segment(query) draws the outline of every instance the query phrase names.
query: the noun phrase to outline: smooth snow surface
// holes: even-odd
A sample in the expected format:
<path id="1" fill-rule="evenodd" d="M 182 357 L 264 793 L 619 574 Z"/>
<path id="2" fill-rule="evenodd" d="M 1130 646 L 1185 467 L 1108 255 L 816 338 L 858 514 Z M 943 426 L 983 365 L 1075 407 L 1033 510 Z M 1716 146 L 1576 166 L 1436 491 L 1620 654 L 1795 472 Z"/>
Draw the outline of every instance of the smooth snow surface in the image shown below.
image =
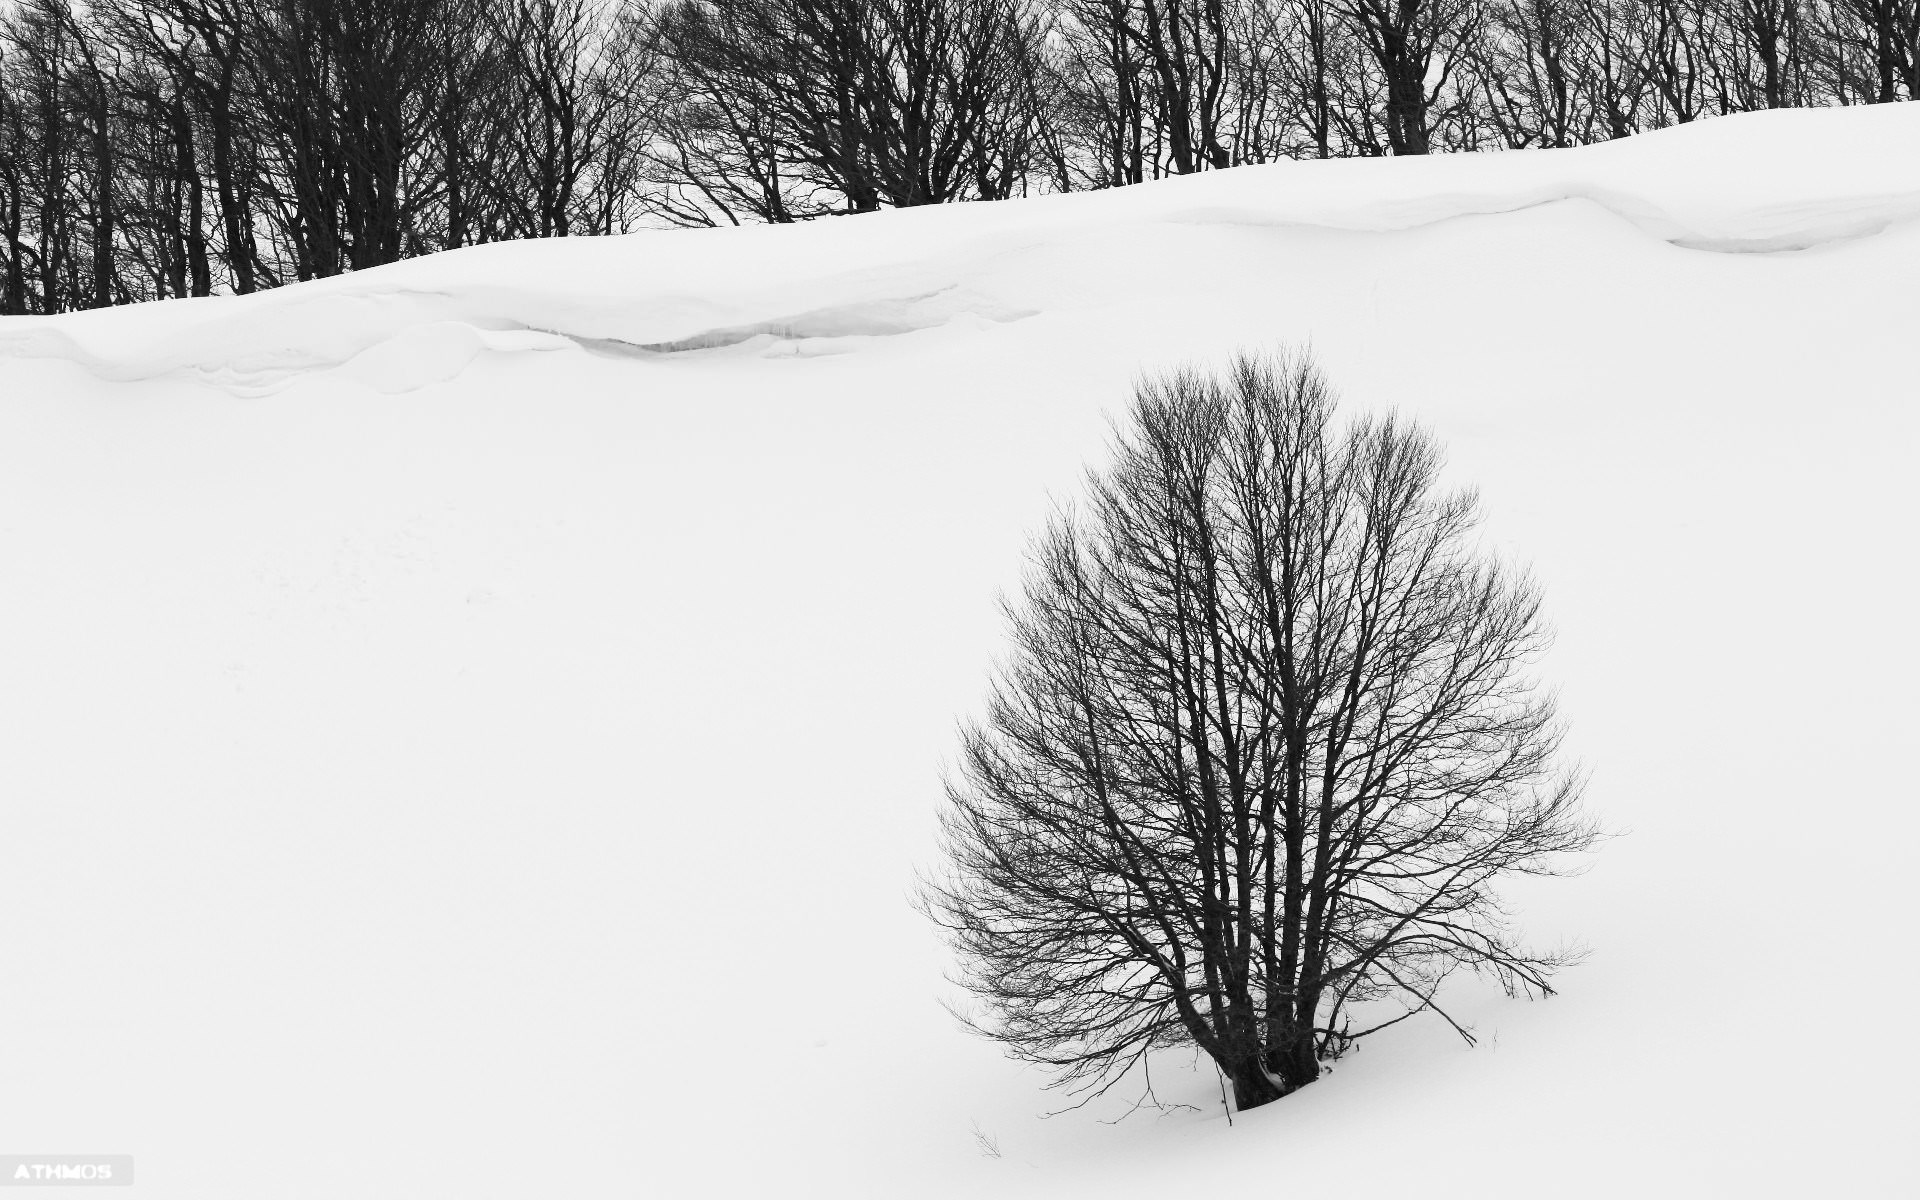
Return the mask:
<path id="1" fill-rule="evenodd" d="M 267 294 L 0 324 L 0 1153 L 133 1153 L 146 1200 L 784 1196 L 1883 1196 L 1913 1193 L 1916 1162 L 1913 741 L 1920 105 L 1740 116 L 1579 151 L 1256 167 L 1113 192 L 749 229 L 489 246 Z M 1381 1035 L 1314 1088 L 1227 1125 L 1214 1076 L 1169 1058 L 1154 1078 L 1167 1110 L 1124 1114 L 1123 1096 L 1041 1120 L 1069 1102 L 943 1012 L 945 951 L 907 904 L 915 867 L 930 863 L 940 769 L 1000 647 L 996 595 L 1017 585 L 1025 537 L 1078 483 L 1137 372 L 1246 348 L 1309 342 L 1354 411 L 1397 407 L 1431 424 L 1488 505 L 1490 544 L 1536 565 L 1561 639 L 1550 661 L 1597 814 L 1619 832 L 1583 877 L 1513 889 L 1522 922 L 1539 941 L 1584 940 L 1593 955 L 1543 1004 L 1458 988 L 1479 1049 L 1427 1018 Z"/>

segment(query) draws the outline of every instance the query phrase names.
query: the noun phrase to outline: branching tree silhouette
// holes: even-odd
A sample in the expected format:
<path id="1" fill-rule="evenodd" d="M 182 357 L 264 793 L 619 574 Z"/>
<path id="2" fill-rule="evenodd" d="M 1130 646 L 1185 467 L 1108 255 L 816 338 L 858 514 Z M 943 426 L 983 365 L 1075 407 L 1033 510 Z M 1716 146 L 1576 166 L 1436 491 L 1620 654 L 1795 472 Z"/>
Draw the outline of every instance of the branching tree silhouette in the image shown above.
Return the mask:
<path id="1" fill-rule="evenodd" d="M 1188 370 L 1141 384 L 1111 467 L 1092 477 L 1085 509 L 1060 516 L 1036 542 L 1023 598 L 1008 605 L 1013 646 L 981 721 L 968 727 L 944 819 L 949 866 L 922 886 L 922 907 L 949 932 L 965 964 L 964 982 L 986 1003 L 975 1024 L 1019 1057 L 1061 1069 L 1061 1082 L 1104 1091 L 1153 1048 L 1191 1042 L 1212 1057 L 1244 1109 L 1301 1088 L 1354 1040 L 1423 1009 L 1440 1012 L 1439 985 L 1461 967 L 1493 975 L 1512 993 L 1545 994 L 1562 957 L 1521 947 L 1493 889 L 1503 875 L 1552 873 L 1597 836 L 1578 808 L 1579 781 L 1555 767 L 1559 735 L 1551 699 L 1526 677 L 1526 663 L 1543 644 L 1538 593 L 1527 577 L 1475 553 L 1476 498 L 1439 487 L 1440 450 L 1431 436 L 1395 418 L 1364 419 L 1337 431 L 1328 386 L 1308 360 L 1240 358 L 1219 378 Z"/>
<path id="2" fill-rule="evenodd" d="M 680 96 L 659 153 L 688 187 L 657 212 L 687 223 L 719 223 L 743 213 L 776 223 L 811 216 L 1014 196 L 1025 191 L 1039 116 L 1034 91 L 1042 31 L 1023 0 L 742 0 L 724 5 L 684 0 L 664 6 L 656 28 L 679 76 L 674 85 Z"/>

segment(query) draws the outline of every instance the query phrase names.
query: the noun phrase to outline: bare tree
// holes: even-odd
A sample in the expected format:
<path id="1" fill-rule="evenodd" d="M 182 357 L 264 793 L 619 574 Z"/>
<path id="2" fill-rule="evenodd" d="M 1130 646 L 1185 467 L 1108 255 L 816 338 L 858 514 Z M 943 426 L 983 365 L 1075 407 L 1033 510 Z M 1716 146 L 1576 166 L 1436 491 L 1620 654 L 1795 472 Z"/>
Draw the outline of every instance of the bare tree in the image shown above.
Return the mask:
<path id="1" fill-rule="evenodd" d="M 189 0 L 135 2 L 131 0 L 103 0 L 94 6 L 109 36 L 126 47 L 136 66 L 124 79 L 125 99 L 137 107 L 138 115 L 130 122 L 151 146 L 141 172 L 156 192 L 143 207 L 159 229 L 158 265 L 168 282 L 162 294 L 204 296 L 212 293 L 215 254 L 207 225 L 207 175 L 201 160 L 210 149 L 223 215 L 239 194 L 232 181 L 233 92 L 235 63 L 229 43 L 221 41 L 217 10 Z M 252 290 L 252 257 L 243 253 L 234 271 L 237 291 Z M 245 223 L 237 211 L 227 231 L 232 245 L 242 240 L 234 229 Z M 223 60 L 207 48 L 229 50 Z"/>
<path id="2" fill-rule="evenodd" d="M 5 26 L 0 26 L 0 315 L 21 315 L 29 312 L 28 265 L 33 252 L 28 242 L 30 128 L 24 103 L 16 94 L 16 75 L 9 57 Z"/>
<path id="3" fill-rule="evenodd" d="M 1606 138 L 1623 138 L 1652 125 L 1647 116 L 1653 109 L 1654 90 L 1640 67 L 1639 42 L 1633 15 L 1638 12 L 1637 0 L 1588 0 L 1580 9 L 1579 24 L 1588 49 L 1587 62 L 1594 103 Z"/>
<path id="4" fill-rule="evenodd" d="M 1427 154 L 1433 149 L 1435 128 L 1443 116 L 1456 70 L 1464 63 L 1483 20 L 1479 0 L 1338 0 L 1338 7 L 1366 47 L 1384 83 L 1386 132 L 1393 155 Z"/>
<path id="5" fill-rule="evenodd" d="M 741 0 L 724 4 L 681 0 L 662 9 L 657 27 L 664 50 L 673 63 L 678 104 L 668 123 L 659 160 L 681 185 L 661 214 L 689 224 L 751 218 L 779 222 L 810 216 L 1013 196 L 1024 190 L 1039 118 L 1033 92 L 1040 31 L 1023 0 Z"/>
<path id="6" fill-rule="evenodd" d="M 1339 155 L 1381 155 L 1387 149 L 1377 114 L 1383 109 L 1384 90 L 1367 48 L 1348 22 L 1341 20 L 1337 0 L 1277 0 L 1265 9 L 1280 46 L 1280 93 L 1295 128 L 1304 136 L 1290 151 L 1292 157 L 1330 158 Z"/>
<path id="7" fill-rule="evenodd" d="M 1395 1019 L 1442 1006 L 1437 989 L 1458 968 L 1490 973 L 1514 993 L 1545 994 L 1562 957 L 1521 947 L 1494 892 L 1503 875 L 1556 873 L 1562 855 L 1587 848 L 1597 835 L 1578 810 L 1578 781 L 1555 768 L 1558 735 L 1552 702 L 1523 672 L 1543 640 L 1534 585 L 1472 550 L 1476 498 L 1439 488 L 1440 451 L 1431 436 L 1390 417 L 1335 428 L 1328 385 L 1303 357 L 1279 363 L 1241 357 L 1219 378 L 1186 371 L 1141 384 L 1110 468 L 1092 478 L 1085 513 L 1062 515 L 1037 542 L 1023 600 L 1008 607 L 1014 647 L 980 722 L 968 727 L 944 822 L 950 869 L 924 885 L 923 906 L 950 934 L 986 1012 L 977 1025 L 1022 1058 L 1051 1066 L 1081 1088 L 1109 1088 L 1153 1047 L 1190 1042 L 1212 1057 L 1244 1109 L 1313 1082 L 1324 1059 Z"/>
<path id="8" fill-rule="evenodd" d="M 1246 58 L 1242 12 L 1259 6 L 1239 0 L 1063 0 L 1063 32 L 1076 58 L 1071 75 L 1082 85 L 1082 107 L 1100 114 L 1101 132 L 1120 180 L 1128 181 L 1230 166 L 1235 162 L 1232 99 L 1236 72 L 1257 66 Z"/>
<path id="9" fill-rule="evenodd" d="M 117 182 L 121 144 L 114 103 L 120 64 L 117 48 L 100 40 L 97 29 L 67 0 L 25 0 L 11 11 L 0 10 L 0 53 L 6 64 L 6 87 L 13 92 L 8 149 L 19 158 L 5 172 L 18 188 L 20 231 L 8 240 L 31 264 L 34 284 L 30 304 L 39 312 L 106 306 L 123 298 L 115 289 L 116 249 L 121 217 Z M 33 227 L 31 236 L 25 227 L 30 213 Z"/>
<path id="10" fill-rule="evenodd" d="M 503 93 L 492 100 L 504 108 L 510 131 L 505 169 L 492 177 L 499 205 L 516 213 L 520 236 L 553 237 L 594 230 L 590 199 L 596 166 L 611 139 L 628 134 L 619 120 L 623 108 L 620 89 L 607 79 L 604 65 L 613 44 L 603 6 L 591 0 L 504 0 L 492 7 L 493 33 L 508 68 Z"/>
<path id="11" fill-rule="evenodd" d="M 1488 113 L 1506 146 L 1517 148 L 1532 146 L 1567 147 L 1591 140 L 1593 126 L 1586 69 L 1590 60 L 1577 0 L 1491 0 L 1483 41 L 1476 54 L 1476 66 L 1488 99 Z"/>
<path id="12" fill-rule="evenodd" d="M 1330 0 L 1060 0 L 1051 67 L 1059 81 L 1071 174 L 1096 187 L 1301 156 L 1329 157 L 1352 140 L 1343 124 L 1355 90 L 1368 93 L 1371 85 L 1346 29 L 1331 18 Z"/>
<path id="13" fill-rule="evenodd" d="M 1828 0 L 1826 30 L 1839 58 L 1865 60 L 1865 72 L 1848 71 L 1849 81 L 1865 101 L 1883 103 L 1920 97 L 1920 0 Z M 1855 82 L 1862 73 L 1868 81 Z"/>

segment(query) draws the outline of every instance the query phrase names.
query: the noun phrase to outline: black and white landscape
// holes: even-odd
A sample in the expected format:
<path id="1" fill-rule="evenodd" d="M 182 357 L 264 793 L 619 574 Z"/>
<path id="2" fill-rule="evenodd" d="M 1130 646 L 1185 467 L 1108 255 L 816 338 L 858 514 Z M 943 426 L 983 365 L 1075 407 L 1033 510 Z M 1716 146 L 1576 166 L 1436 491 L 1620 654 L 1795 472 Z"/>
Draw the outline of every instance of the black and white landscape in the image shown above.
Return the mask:
<path id="1" fill-rule="evenodd" d="M 1914 554 L 1920 106 L 1875 104 L 1734 114 L 1578 148 L 1266 163 L 1085 192 L 880 210 L 842 218 L 475 245 L 238 295 L 216 254 L 208 296 L 0 319 L 0 1151 L 132 1154 L 151 1200 L 544 1196 L 1896 1196 L 1914 1185 L 1911 902 Z M 984 1013 L 918 898 L 943 865 L 943 782 L 963 773 L 961 720 L 980 714 L 1039 531 L 1107 466 L 1141 378 L 1306 350 L 1352 419 L 1403 417 L 1444 451 L 1440 484 L 1479 492 L 1473 553 L 1530 568 L 1552 645 L 1527 668 L 1553 695 L 1598 841 L 1560 879 L 1513 879 L 1500 892 L 1528 944 L 1584 950 L 1538 1001 L 1461 972 L 1429 1011 L 1367 1038 L 1294 1095 L 1235 1113 L 1207 1056 L 1169 1045 L 1140 1073 L 1086 1102 L 954 1019 Z"/>

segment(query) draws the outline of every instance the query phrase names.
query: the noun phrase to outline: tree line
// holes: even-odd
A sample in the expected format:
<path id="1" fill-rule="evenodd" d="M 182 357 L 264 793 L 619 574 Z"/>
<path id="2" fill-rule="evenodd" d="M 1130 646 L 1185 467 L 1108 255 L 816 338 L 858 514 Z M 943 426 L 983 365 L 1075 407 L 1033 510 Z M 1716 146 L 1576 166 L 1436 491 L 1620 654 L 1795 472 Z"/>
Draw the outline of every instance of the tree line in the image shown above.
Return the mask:
<path id="1" fill-rule="evenodd" d="M 1277 159 L 1580 145 L 1739 110 L 1901 101 L 1920 95 L 1920 0 L 619 0 L 0 0 L 0 314 L 46 313 L 161 298 L 253 291 L 451 248 L 505 239 L 616 233 L 643 226 L 781 222 L 894 207 L 1100 188 Z"/>

